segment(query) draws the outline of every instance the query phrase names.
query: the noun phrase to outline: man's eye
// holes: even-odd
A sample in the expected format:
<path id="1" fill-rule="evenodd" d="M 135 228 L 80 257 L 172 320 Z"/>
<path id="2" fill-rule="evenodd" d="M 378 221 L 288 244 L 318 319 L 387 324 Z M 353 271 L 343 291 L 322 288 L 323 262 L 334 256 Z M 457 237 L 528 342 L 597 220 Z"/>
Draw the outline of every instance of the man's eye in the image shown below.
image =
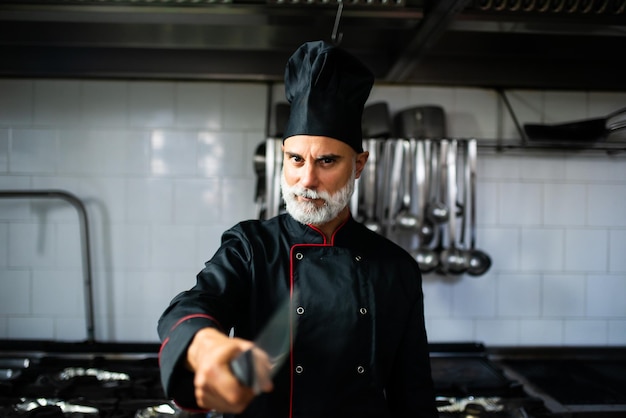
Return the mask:
<path id="1" fill-rule="evenodd" d="M 324 164 L 330 164 L 336 161 L 334 160 L 336 159 L 330 158 L 322 158 L 320 161 Z"/>

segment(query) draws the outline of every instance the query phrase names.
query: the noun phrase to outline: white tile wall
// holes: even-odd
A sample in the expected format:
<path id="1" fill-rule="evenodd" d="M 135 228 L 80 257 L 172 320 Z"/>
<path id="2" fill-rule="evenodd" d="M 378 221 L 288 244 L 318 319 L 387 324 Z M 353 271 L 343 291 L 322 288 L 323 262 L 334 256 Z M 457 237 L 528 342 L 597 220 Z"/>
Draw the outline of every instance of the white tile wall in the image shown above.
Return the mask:
<path id="1" fill-rule="evenodd" d="M 585 185 L 579 184 L 555 183 L 543 183 L 543 217 L 545 225 L 558 226 L 582 226 L 586 224 L 586 217 L 587 207 L 586 203 L 587 197 L 587 189 Z"/>
<path id="2" fill-rule="evenodd" d="M 608 322 L 601 320 L 565 320 L 563 342 L 564 345 L 595 345 L 600 342 L 605 343 L 608 339 Z"/>
<path id="3" fill-rule="evenodd" d="M 535 227 L 525 227 L 521 231 L 520 256 L 520 267 L 522 271 L 541 272 L 553 272 L 562 271 L 564 267 L 564 229 L 547 229 Z"/>
<path id="4" fill-rule="evenodd" d="M 64 126 L 72 124 L 74 119 L 78 113 L 78 109 L 81 103 L 81 85 L 72 81 L 64 80 L 42 80 L 34 82 L 34 124 L 46 126 Z"/>
<path id="5" fill-rule="evenodd" d="M 622 250 L 626 247 L 626 230 L 619 230 L 611 229 L 609 233 L 610 234 L 609 249 L 609 272 L 618 272 L 626 270 L 626 258 Z"/>
<path id="6" fill-rule="evenodd" d="M 206 84 L 198 85 L 198 83 L 177 83 L 175 93 L 176 95 L 175 104 L 176 126 L 182 128 L 202 128 L 217 131 L 221 130 L 223 125 L 222 121 L 224 112 L 221 93 L 223 86 L 219 84 Z"/>
<path id="7" fill-rule="evenodd" d="M 106 81 L 82 81 L 81 88 L 80 104 L 81 108 L 80 116 L 82 125 L 94 127 L 105 127 L 109 128 L 126 127 L 128 123 L 129 96 L 128 95 L 129 83 Z"/>
<path id="8" fill-rule="evenodd" d="M 608 344 L 613 345 L 626 345 L 626 321 L 622 320 L 609 320 L 609 331 Z"/>
<path id="9" fill-rule="evenodd" d="M 541 315 L 546 318 L 561 318 L 584 317 L 586 313 L 585 305 L 586 279 L 585 274 L 544 274 L 542 278 L 541 299 L 542 306 Z"/>
<path id="10" fill-rule="evenodd" d="M 24 125 L 31 125 L 33 121 L 34 97 L 34 82 L 27 80 L 0 80 L 0 90 L 3 94 L 0 94 L 0 123 L 3 127 L 7 126 L 12 127 Z"/>
<path id="11" fill-rule="evenodd" d="M 597 184 L 592 186 L 588 185 L 588 217 L 587 221 L 588 225 L 609 227 L 607 226 L 626 227 L 626 216 L 613 208 L 626 208 L 626 185 L 602 184 Z"/>
<path id="12" fill-rule="evenodd" d="M 175 105 L 175 84 L 163 82 L 134 82 L 129 84 L 129 123 L 131 127 L 138 128 L 161 128 L 173 126 Z"/>
<path id="13" fill-rule="evenodd" d="M 620 318 L 626 316 L 626 304 L 623 297 L 626 292 L 626 282 L 623 278 L 618 276 L 590 275 L 587 282 L 587 316 L 592 317 L 609 317 Z"/>
<path id="14" fill-rule="evenodd" d="M 555 345 L 559 346 L 563 344 L 563 320 L 537 319 L 525 319 L 520 321 L 520 332 L 518 344 L 522 345 L 541 346 L 546 346 Z"/>
<path id="15" fill-rule="evenodd" d="M 8 170 L 9 140 L 9 129 L 0 129 L 0 173 L 6 173 Z"/>
<path id="16" fill-rule="evenodd" d="M 564 270 L 568 271 L 589 272 L 603 272 L 607 271 L 608 265 L 608 231 L 603 229 L 569 229 L 565 231 L 565 263 Z"/>
<path id="17" fill-rule="evenodd" d="M 496 298 L 497 315 L 501 317 L 506 317 L 525 318 L 530 317 L 534 318 L 539 317 L 541 310 L 541 278 L 537 275 L 526 275 L 500 274 L 498 278 Z"/>
<path id="18" fill-rule="evenodd" d="M 18 128 L 11 131 L 10 156 L 10 160 L 9 165 L 11 173 L 20 174 L 44 174 L 51 175 L 55 174 L 58 166 L 58 132 L 53 129 L 45 129 L 41 128 L 33 129 L 22 129 Z"/>
<path id="19" fill-rule="evenodd" d="M 504 225 L 516 225 L 520 224 L 526 226 L 538 225 L 543 223 L 542 207 L 536 203 L 541 201 L 542 191 L 542 185 L 538 183 L 511 183 L 500 183 L 499 189 L 498 221 Z"/>
<path id="20" fill-rule="evenodd" d="M 284 101 L 284 86 L 253 83 L 104 81 L 70 80 L 0 80 L 0 189 L 64 189 L 82 198 L 89 212 L 95 301 L 96 339 L 110 341 L 156 341 L 156 320 L 174 294 L 195 284 L 195 275 L 218 247 L 221 233 L 239 220 L 255 217 L 252 155 L 265 136 L 268 93 L 274 102 Z M 423 278 L 428 332 L 432 342 L 479 341 L 492 345 L 626 345 L 626 160 L 625 156 L 562 152 L 513 154 L 479 151 L 478 247 L 489 253 L 494 265 L 485 276 L 445 278 L 430 273 Z M 80 231 L 75 210 L 63 201 L 0 200 L 0 338 L 76 340 L 86 339 Z M 451 136 L 512 140 L 520 137 L 496 93 L 482 89 L 375 85 L 369 102 L 387 100 L 393 113 L 415 105 L 438 104 L 446 109 L 448 131 Z M 533 91 L 522 90 L 507 93 L 520 122 L 557 122 L 601 116 L 626 105 L 624 93 Z"/>

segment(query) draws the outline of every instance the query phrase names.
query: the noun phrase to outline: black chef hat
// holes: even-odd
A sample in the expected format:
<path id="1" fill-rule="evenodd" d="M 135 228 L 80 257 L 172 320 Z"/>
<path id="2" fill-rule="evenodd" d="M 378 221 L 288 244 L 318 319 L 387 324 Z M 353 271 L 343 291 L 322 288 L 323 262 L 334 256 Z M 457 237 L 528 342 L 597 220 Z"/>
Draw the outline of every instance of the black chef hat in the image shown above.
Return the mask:
<path id="1" fill-rule="evenodd" d="M 284 133 L 283 139 L 296 135 L 307 135 L 326 136 L 345 142 L 358 152 L 363 152 L 361 127 L 363 108 L 374 82 L 374 77 L 371 71 L 355 57 L 329 43 L 322 41 L 304 43 L 290 58 L 286 66 L 285 75 L 286 98 L 290 104 L 290 115 Z"/>

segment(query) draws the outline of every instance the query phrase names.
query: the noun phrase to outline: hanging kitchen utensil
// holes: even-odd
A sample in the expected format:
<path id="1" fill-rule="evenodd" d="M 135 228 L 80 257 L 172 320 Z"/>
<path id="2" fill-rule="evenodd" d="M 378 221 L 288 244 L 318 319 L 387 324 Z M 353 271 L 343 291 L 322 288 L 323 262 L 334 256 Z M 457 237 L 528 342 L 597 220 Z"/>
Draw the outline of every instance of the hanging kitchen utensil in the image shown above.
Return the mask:
<path id="1" fill-rule="evenodd" d="M 362 182 L 361 178 L 355 180 L 353 193 L 351 197 L 349 205 L 350 207 L 350 211 L 355 220 L 359 222 L 363 222 L 364 218 L 360 214 L 359 207 L 361 199 L 361 182 Z"/>
<path id="2" fill-rule="evenodd" d="M 438 225 L 434 226 L 436 232 L 437 240 L 435 247 L 433 249 L 427 245 L 420 245 L 414 255 L 415 260 L 417 261 L 421 272 L 425 274 L 435 271 L 440 266 L 440 255 L 444 248 L 445 227 L 443 223 Z"/>
<path id="3" fill-rule="evenodd" d="M 257 145 L 253 159 L 253 166 L 256 177 L 256 185 L 254 199 L 256 206 L 256 212 L 259 219 L 266 219 L 266 174 L 265 170 L 266 160 L 266 153 L 265 149 L 266 145 L 265 141 L 264 141 Z"/>
<path id="4" fill-rule="evenodd" d="M 417 106 L 406 109 L 396 114 L 394 118 L 394 124 L 396 132 L 396 136 L 407 138 L 425 139 L 423 138 L 436 139 L 444 138 L 446 136 L 445 127 L 445 114 L 442 107 L 434 105 L 429 105 L 425 106 Z"/>
<path id="5" fill-rule="evenodd" d="M 468 141 L 463 139 L 460 143 L 460 149 L 462 149 L 463 158 L 460 166 L 460 170 L 462 169 L 463 174 L 462 189 L 462 196 L 460 204 L 459 202 L 461 221 L 459 239 L 459 247 L 463 248 L 467 259 L 469 262 L 470 252 L 469 245 L 466 245 L 466 233 L 468 226 L 469 201 L 470 177 L 471 172 L 468 157 Z"/>
<path id="6" fill-rule="evenodd" d="M 421 140 L 417 142 L 416 157 L 416 178 L 418 190 L 418 212 L 420 215 L 420 223 L 417 230 L 419 241 L 419 245 L 417 249 L 411 252 L 412 255 L 418 263 L 422 272 L 427 273 L 434 271 L 439 262 L 438 252 L 429 247 L 435 235 L 435 227 L 430 220 L 426 217 L 427 200 L 429 196 L 430 170 L 431 140 Z"/>
<path id="7" fill-rule="evenodd" d="M 447 157 L 448 147 L 448 141 L 444 139 L 438 142 L 439 153 L 438 157 L 433 156 L 431 160 L 432 165 L 431 170 L 431 190 L 433 197 L 428 203 L 427 216 L 429 220 L 435 224 L 439 224 L 447 222 L 450 215 L 450 208 L 444 203 L 446 184 L 446 172 L 447 168 L 445 162 Z"/>
<path id="8" fill-rule="evenodd" d="M 434 225 L 427 216 L 428 202 L 430 195 L 432 172 L 431 174 L 432 141 L 428 139 L 417 141 L 416 160 L 416 180 L 419 198 L 418 202 L 418 213 L 420 220 L 417 230 L 421 246 L 430 245 L 435 234 Z"/>
<path id="9" fill-rule="evenodd" d="M 280 191 L 280 177 L 282 174 L 282 147 L 281 149 L 282 140 L 280 139 L 271 138 L 266 141 L 266 160 L 265 164 L 266 182 L 266 217 L 269 218 L 273 217 L 279 214 L 281 207 L 282 197 Z"/>
<path id="10" fill-rule="evenodd" d="M 403 173 L 402 178 L 403 190 L 400 208 L 395 217 L 395 223 L 400 229 L 409 230 L 414 230 L 418 227 L 420 222 L 417 215 L 414 214 L 411 207 L 414 184 L 413 184 L 416 147 L 416 140 L 404 140 L 402 143 L 402 154 L 401 152 Z"/>
<path id="11" fill-rule="evenodd" d="M 470 167 L 470 184 L 469 197 L 470 201 L 469 205 L 470 217 L 470 249 L 467 272 L 469 275 L 476 276 L 482 275 L 490 269 L 492 262 L 488 254 L 480 250 L 476 249 L 476 171 L 477 149 L 477 143 L 475 139 L 468 140 L 468 160 Z"/>
<path id="12" fill-rule="evenodd" d="M 400 153 L 399 157 L 400 165 L 397 167 L 401 168 L 402 152 L 401 140 L 378 140 L 380 158 L 379 156 L 377 167 L 377 181 L 376 185 L 377 189 L 376 210 L 376 217 L 381 220 L 382 225 L 381 234 L 387 236 L 392 233 L 393 225 L 393 215 L 396 210 L 400 187 L 397 178 L 394 178 L 394 161 L 397 149 Z M 401 177 L 401 173 L 395 177 Z"/>
<path id="13" fill-rule="evenodd" d="M 369 157 L 362 175 L 364 181 L 363 194 L 364 198 L 363 200 L 364 206 L 363 211 L 365 218 L 363 222 L 366 227 L 375 232 L 382 232 L 382 225 L 376 211 L 377 205 L 377 168 L 379 155 L 378 150 L 378 141 L 375 139 L 368 139 L 364 141 L 365 150 L 369 152 Z"/>
<path id="14" fill-rule="evenodd" d="M 351 203 L 352 213 L 358 213 L 358 220 L 365 223 L 378 232 L 383 233 L 384 222 L 378 212 L 381 212 L 381 196 L 377 195 L 380 182 L 384 181 L 384 176 L 380 172 L 384 156 L 379 153 L 383 146 L 378 140 L 390 138 L 392 132 L 391 119 L 387 102 L 378 102 L 367 105 L 364 109 L 362 119 L 362 134 L 364 138 L 364 149 L 370 151 L 366 172 L 362 176 L 362 180 L 357 182 Z M 371 183 L 367 178 L 372 178 L 373 172 L 373 179 Z M 356 210 L 359 206 L 362 210 Z"/>
<path id="15" fill-rule="evenodd" d="M 431 157 L 430 188 L 432 192 L 432 198 L 430 198 L 426 212 L 426 216 L 432 221 L 431 211 L 441 214 L 437 210 L 442 209 L 447 210 L 446 202 L 441 201 L 441 197 L 445 197 L 447 188 L 447 166 L 446 162 L 448 146 L 448 140 L 441 140 L 433 143 L 437 145 Z M 445 235 L 445 224 L 447 220 L 447 215 L 445 221 L 439 221 L 433 222 L 433 227 L 436 232 L 437 241 L 433 249 L 425 244 L 420 246 L 417 251 L 416 259 L 423 273 L 427 273 L 431 272 L 441 267 L 441 254 L 445 249 L 444 245 Z"/>
<path id="16" fill-rule="evenodd" d="M 440 260 L 441 270 L 446 273 L 457 275 L 465 272 L 468 266 L 468 259 L 465 252 L 456 247 L 456 213 L 451 213 L 449 217 L 448 226 L 448 247 L 440 254 Z M 452 208 L 456 206 L 457 198 L 457 152 L 458 144 L 457 140 L 452 140 L 449 146 L 447 160 L 447 177 L 448 207 Z"/>
<path id="17" fill-rule="evenodd" d="M 386 139 L 392 136 L 392 125 L 390 112 L 387 102 L 374 102 L 364 107 L 362 118 L 362 134 L 364 138 L 373 138 Z"/>

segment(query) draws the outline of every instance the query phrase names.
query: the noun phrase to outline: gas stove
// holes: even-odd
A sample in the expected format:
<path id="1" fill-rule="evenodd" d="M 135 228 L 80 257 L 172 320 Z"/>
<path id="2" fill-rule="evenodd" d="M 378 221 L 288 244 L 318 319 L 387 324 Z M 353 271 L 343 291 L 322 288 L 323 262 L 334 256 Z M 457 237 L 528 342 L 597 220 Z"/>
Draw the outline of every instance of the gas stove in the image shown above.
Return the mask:
<path id="1" fill-rule="evenodd" d="M 438 410 L 440 418 L 467 418 L 471 417 L 512 418 L 538 418 L 551 417 L 550 412 L 545 406 L 543 401 L 537 397 L 528 394 L 520 383 L 506 376 L 503 370 L 490 361 L 487 351 L 482 344 L 467 343 L 465 344 L 431 344 L 431 366 Z"/>
<path id="2" fill-rule="evenodd" d="M 193 416 L 181 410 L 165 397 L 160 383 L 157 357 L 158 345 L 138 345 L 118 346 L 112 351 L 112 346 L 63 344 L 50 344 L 46 347 L 52 351 L 17 351 L 0 353 L 0 417 L 47 417 L 140 418 L 173 416 L 188 417 Z"/>
<path id="3" fill-rule="evenodd" d="M 139 418 L 164 417 L 205 418 L 207 414 L 194 414 L 181 410 L 164 395 L 160 380 L 158 365 L 158 344 L 58 343 L 12 342 L 8 350 L 0 350 L 0 418 L 26 417 L 53 418 Z M 490 361 L 483 345 L 465 344 L 431 345 L 431 364 L 440 418 L 463 417 L 542 418 L 551 416 L 541 400 L 528 394 L 520 383 L 505 376 L 501 369 Z"/>

